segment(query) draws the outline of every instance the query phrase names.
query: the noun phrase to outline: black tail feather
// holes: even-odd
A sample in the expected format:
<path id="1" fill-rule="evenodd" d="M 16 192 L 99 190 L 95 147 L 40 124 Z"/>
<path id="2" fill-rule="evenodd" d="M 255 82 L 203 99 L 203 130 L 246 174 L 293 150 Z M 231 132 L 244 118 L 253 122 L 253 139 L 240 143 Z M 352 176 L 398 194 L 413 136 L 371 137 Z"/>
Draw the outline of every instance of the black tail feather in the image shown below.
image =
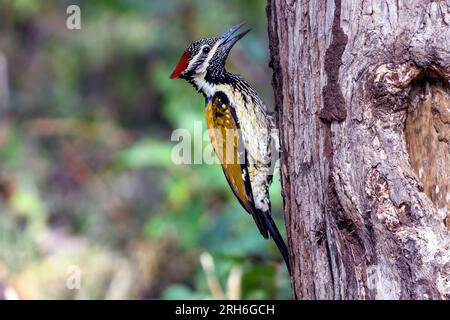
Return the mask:
<path id="1" fill-rule="evenodd" d="M 270 234 L 282 256 L 284 260 L 288 270 L 289 274 L 291 274 L 291 273 L 288 250 L 286 245 L 278 229 L 273 220 L 269 211 L 265 211 L 267 212 L 261 212 L 261 213 L 264 218 L 265 223 Z"/>

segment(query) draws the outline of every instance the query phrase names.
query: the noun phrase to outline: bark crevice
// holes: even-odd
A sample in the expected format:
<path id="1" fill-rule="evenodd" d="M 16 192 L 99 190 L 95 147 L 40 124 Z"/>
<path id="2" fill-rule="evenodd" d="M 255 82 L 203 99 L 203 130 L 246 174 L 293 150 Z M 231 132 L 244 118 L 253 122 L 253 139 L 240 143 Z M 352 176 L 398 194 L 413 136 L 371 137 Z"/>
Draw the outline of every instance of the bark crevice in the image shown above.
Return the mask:
<path id="1" fill-rule="evenodd" d="M 332 30 L 332 39 L 331 43 L 327 49 L 325 55 L 325 59 L 324 66 L 327 77 L 327 83 L 322 92 L 324 106 L 320 113 L 320 118 L 325 121 L 329 122 L 334 121 L 343 121 L 347 115 L 345 99 L 342 94 L 339 81 L 339 70 L 342 63 L 342 58 L 347 42 L 347 36 L 340 25 L 341 17 L 341 0 L 335 0 L 334 16 Z"/>

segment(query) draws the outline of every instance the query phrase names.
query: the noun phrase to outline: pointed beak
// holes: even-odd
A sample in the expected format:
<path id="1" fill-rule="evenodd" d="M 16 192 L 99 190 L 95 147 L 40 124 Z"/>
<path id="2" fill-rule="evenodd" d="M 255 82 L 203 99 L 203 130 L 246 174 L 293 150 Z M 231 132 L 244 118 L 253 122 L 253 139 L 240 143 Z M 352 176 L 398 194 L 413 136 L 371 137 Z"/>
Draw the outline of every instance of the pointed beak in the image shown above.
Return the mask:
<path id="1" fill-rule="evenodd" d="M 240 29 L 245 23 L 241 23 L 232 27 L 226 32 L 225 32 L 221 38 L 222 42 L 221 47 L 225 48 L 225 49 L 229 50 L 233 47 L 235 43 L 247 34 L 251 29 L 249 29 L 243 32 L 236 35 L 235 36 L 236 31 Z"/>

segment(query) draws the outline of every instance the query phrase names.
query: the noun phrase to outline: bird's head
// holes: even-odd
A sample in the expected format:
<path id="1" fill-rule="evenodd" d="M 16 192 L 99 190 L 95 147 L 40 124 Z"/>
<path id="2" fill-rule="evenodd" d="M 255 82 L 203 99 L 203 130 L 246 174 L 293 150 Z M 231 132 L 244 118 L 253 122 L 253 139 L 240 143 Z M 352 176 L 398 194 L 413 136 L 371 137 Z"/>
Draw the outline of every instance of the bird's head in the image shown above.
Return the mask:
<path id="1" fill-rule="evenodd" d="M 232 27 L 220 37 L 206 38 L 197 41 L 188 46 L 182 55 L 177 65 L 170 76 L 171 79 L 182 78 L 195 83 L 197 80 L 205 81 L 205 79 L 212 79 L 219 78 L 223 73 L 227 57 L 231 49 L 237 41 L 250 31 L 249 30 L 235 35 L 236 31 L 242 27 L 243 23 L 242 23 Z"/>

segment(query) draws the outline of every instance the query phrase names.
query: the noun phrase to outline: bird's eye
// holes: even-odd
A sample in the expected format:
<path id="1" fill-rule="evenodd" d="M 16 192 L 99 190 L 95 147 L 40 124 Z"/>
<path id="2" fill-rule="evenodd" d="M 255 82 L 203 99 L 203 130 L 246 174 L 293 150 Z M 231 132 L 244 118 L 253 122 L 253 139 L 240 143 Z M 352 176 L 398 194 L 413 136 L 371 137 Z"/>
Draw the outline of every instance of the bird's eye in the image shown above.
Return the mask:
<path id="1" fill-rule="evenodd" d="M 210 48 L 211 47 L 207 46 L 203 48 L 202 50 L 203 54 L 204 52 L 205 54 L 210 52 Z"/>

